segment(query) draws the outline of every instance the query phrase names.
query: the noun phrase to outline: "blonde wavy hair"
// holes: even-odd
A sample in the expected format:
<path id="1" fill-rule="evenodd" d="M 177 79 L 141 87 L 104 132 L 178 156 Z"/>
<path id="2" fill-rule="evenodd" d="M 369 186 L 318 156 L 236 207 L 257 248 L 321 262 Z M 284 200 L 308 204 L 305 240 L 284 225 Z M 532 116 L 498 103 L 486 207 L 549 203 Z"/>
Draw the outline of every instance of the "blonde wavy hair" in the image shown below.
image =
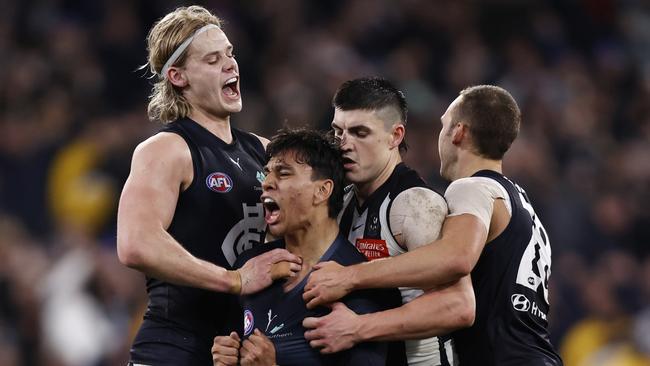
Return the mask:
<path id="1" fill-rule="evenodd" d="M 209 24 L 213 24 L 221 28 L 222 20 L 203 7 L 194 5 L 187 7 L 180 7 L 170 13 L 154 24 L 147 37 L 148 64 L 151 73 L 157 78 L 157 82 L 153 85 L 152 91 L 149 97 L 148 112 L 149 119 L 153 121 L 157 120 L 165 124 L 189 115 L 192 107 L 182 94 L 180 89 L 176 87 L 166 78 L 161 75 L 162 68 L 172 54 L 182 43 L 199 29 Z M 183 66 L 187 58 L 187 48 L 174 63 L 175 66 Z"/>

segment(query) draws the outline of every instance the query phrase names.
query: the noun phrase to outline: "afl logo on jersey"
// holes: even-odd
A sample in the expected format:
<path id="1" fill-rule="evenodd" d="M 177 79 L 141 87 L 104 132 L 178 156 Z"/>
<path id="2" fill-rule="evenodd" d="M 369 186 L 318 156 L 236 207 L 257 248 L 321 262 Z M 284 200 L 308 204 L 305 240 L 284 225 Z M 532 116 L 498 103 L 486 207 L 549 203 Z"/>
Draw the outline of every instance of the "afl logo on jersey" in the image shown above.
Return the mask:
<path id="1" fill-rule="evenodd" d="M 250 310 L 246 309 L 244 312 L 244 336 L 248 336 L 252 331 L 254 326 L 254 318 L 252 313 Z"/>
<path id="2" fill-rule="evenodd" d="M 233 186 L 233 182 L 231 178 L 227 174 L 219 172 L 216 172 L 209 175 L 206 179 L 206 184 L 210 190 L 220 193 L 226 193 L 230 191 Z"/>

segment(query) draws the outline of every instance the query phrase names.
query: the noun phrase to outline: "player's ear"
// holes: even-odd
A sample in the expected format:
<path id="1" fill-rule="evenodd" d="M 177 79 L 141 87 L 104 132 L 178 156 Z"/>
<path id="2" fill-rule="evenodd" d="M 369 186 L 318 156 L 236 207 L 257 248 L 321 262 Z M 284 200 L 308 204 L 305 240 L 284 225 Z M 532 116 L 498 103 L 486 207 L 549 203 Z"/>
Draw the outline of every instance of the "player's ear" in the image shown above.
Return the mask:
<path id="1" fill-rule="evenodd" d="M 468 125 L 462 122 L 457 122 L 453 128 L 452 133 L 452 143 L 455 145 L 459 145 L 462 141 L 465 138 L 469 137 L 469 129 Z"/>
<path id="2" fill-rule="evenodd" d="M 167 77 L 168 79 L 174 86 L 182 88 L 188 85 L 188 82 L 185 74 L 180 68 L 173 66 L 171 66 L 167 71 Z"/>
<path id="3" fill-rule="evenodd" d="M 398 148 L 402 141 L 403 141 L 405 134 L 405 128 L 403 124 L 399 123 L 394 125 L 393 125 L 392 129 L 391 136 L 390 148 Z"/>
<path id="4" fill-rule="evenodd" d="M 317 205 L 327 201 L 331 195 L 333 191 L 334 185 L 333 181 L 331 179 L 322 180 L 317 186 L 314 196 L 314 204 Z"/>

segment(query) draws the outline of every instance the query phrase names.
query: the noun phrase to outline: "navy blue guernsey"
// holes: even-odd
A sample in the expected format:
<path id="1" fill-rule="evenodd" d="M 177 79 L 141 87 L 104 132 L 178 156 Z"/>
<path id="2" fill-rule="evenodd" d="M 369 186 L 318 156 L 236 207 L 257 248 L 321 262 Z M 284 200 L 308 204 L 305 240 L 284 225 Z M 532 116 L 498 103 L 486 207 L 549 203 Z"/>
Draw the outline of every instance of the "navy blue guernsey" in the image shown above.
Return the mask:
<path id="1" fill-rule="evenodd" d="M 232 128 L 233 141 L 229 145 L 190 119 L 181 119 L 166 126 L 162 131 L 179 134 L 186 142 L 192 155 L 194 177 L 189 187 L 180 193 L 174 215 L 168 231 L 193 256 L 228 269 L 232 268 L 238 254 L 262 242 L 264 235 L 263 209 L 260 202 L 264 148 L 256 136 Z M 147 277 L 147 290 L 149 301 L 142 325 L 134 341 L 131 353 L 131 362 L 152 365 L 212 365 L 211 349 L 213 336 L 227 334 L 232 325 L 233 313 L 238 314 L 235 308 L 236 298 L 232 295 L 172 284 L 155 278 Z"/>
<path id="2" fill-rule="evenodd" d="M 285 366 L 298 365 L 404 365 L 405 359 L 398 363 L 387 362 L 388 352 L 388 342 L 370 342 L 359 344 L 349 350 L 330 355 L 321 355 L 318 350 L 312 348 L 304 337 L 303 318 L 326 315 L 330 310 L 325 307 L 308 310 L 302 296 L 308 275 L 286 294 L 283 288 L 284 280 L 275 281 L 271 286 L 255 294 L 241 297 L 240 302 L 244 311 L 243 337 L 248 337 L 256 327 L 273 341 L 275 347 L 277 364 Z M 361 314 L 384 310 L 395 306 L 399 296 L 396 289 L 356 291 L 343 298 L 343 302 L 356 313 Z M 339 235 L 321 258 L 320 261 L 334 261 L 343 265 L 350 265 L 366 261 L 365 257 L 359 252 L 343 237 Z M 276 248 L 285 248 L 284 240 L 276 240 L 245 252 L 238 258 L 236 266 L 241 266 L 252 257 Z"/>
<path id="3" fill-rule="evenodd" d="M 547 315 L 549 311 L 548 292 L 548 284 L 551 268 L 551 249 L 549 239 L 524 190 L 504 176 L 494 171 L 483 170 L 476 173 L 473 177 L 486 177 L 494 180 L 504 187 L 510 198 L 512 210 L 510 222 L 502 233 L 486 245 L 471 275 L 476 298 L 476 318 L 473 326 L 453 333 L 461 365 L 538 366 L 559 366 L 563 363 L 549 341 Z"/>

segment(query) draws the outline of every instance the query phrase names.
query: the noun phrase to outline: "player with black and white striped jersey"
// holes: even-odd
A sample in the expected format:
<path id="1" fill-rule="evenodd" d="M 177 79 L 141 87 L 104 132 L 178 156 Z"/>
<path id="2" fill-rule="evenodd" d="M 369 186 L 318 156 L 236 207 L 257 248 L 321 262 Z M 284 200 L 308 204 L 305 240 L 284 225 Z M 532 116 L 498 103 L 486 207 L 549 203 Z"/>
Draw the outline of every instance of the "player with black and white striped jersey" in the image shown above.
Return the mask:
<path id="1" fill-rule="evenodd" d="M 401 255 L 437 239 L 447 211 L 447 206 L 443 197 L 428 186 L 417 173 L 402 162 L 401 153 L 406 148 L 404 142 L 407 106 L 404 94 L 383 78 L 362 78 L 345 82 L 337 91 L 333 98 L 334 116 L 332 125 L 335 135 L 339 138 L 344 157 L 344 167 L 347 180 L 352 183 L 345 197 L 345 205 L 340 217 L 341 230 L 355 246 L 371 260 Z M 408 338 L 405 342 L 407 359 L 410 365 L 454 365 L 453 341 L 445 334 L 468 325 L 463 317 L 459 317 L 435 335 Z M 450 302 L 466 304 L 462 298 L 471 297 L 471 285 L 468 277 L 448 283 L 444 295 Z M 412 287 L 401 287 L 403 305 L 423 294 L 421 289 Z M 443 315 L 451 310 L 431 303 Z M 465 311 L 473 313 L 473 307 L 468 306 Z"/>
<path id="2" fill-rule="evenodd" d="M 463 89 L 441 118 L 442 126 L 438 141 L 442 176 L 452 182 L 445 193 L 450 213 L 445 222 L 440 240 L 399 256 L 347 267 L 326 263 L 313 273 L 304 296 L 313 306 L 333 301 L 350 291 L 363 288 L 403 286 L 436 287 L 470 274 L 475 296 L 466 300 L 477 308 L 470 327 L 453 333 L 459 365 L 506 365 L 559 366 L 563 363 L 549 340 L 548 327 L 548 283 L 551 270 L 551 252 L 550 241 L 524 190 L 502 174 L 502 159 L 519 132 L 521 113 L 513 97 L 505 90 L 496 86 L 483 85 Z M 352 343 L 374 339 L 390 339 L 437 334 L 440 327 L 460 314 L 438 314 L 430 304 L 434 302 L 445 303 L 445 299 L 438 296 L 444 290 L 430 292 L 397 309 L 359 316 L 343 310 L 336 311 L 312 323 L 318 329 L 309 334 L 315 345 L 333 352 Z M 456 308 L 459 304 L 447 303 L 450 308 Z"/>

